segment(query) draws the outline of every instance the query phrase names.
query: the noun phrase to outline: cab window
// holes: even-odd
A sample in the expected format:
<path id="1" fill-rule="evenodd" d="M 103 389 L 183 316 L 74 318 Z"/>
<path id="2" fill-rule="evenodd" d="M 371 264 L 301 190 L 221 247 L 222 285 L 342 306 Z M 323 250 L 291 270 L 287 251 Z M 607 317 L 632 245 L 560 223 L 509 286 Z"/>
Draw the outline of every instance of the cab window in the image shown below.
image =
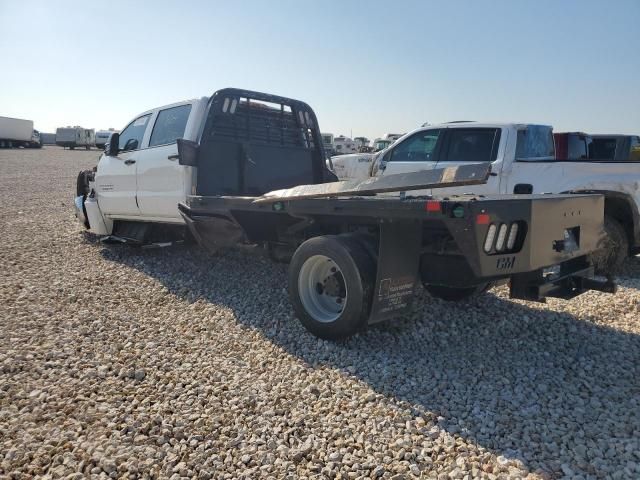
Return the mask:
<path id="1" fill-rule="evenodd" d="M 122 132 L 119 139 L 119 151 L 128 151 L 140 149 L 142 141 L 151 114 L 147 114 L 138 118 L 129 124 Z"/>
<path id="2" fill-rule="evenodd" d="M 175 142 L 179 138 L 183 137 L 192 106 L 189 104 L 170 108 L 160 111 L 155 122 L 149 144 L 150 147 L 154 146 L 170 144 Z"/>
<path id="3" fill-rule="evenodd" d="M 398 162 L 414 162 L 435 161 L 434 154 L 437 143 L 440 136 L 440 130 L 426 130 L 415 134 L 393 147 L 389 161 Z"/>
<path id="4" fill-rule="evenodd" d="M 500 138 L 501 129 L 497 128 L 475 128 L 471 129 L 454 128 L 446 130 L 448 136 L 446 152 L 441 157 L 440 161 L 461 162 L 491 162 L 496 160 Z"/>
<path id="5" fill-rule="evenodd" d="M 555 160 L 555 149 L 552 128 L 545 126 L 530 125 L 525 129 L 517 130 L 516 161 L 534 161 Z"/>

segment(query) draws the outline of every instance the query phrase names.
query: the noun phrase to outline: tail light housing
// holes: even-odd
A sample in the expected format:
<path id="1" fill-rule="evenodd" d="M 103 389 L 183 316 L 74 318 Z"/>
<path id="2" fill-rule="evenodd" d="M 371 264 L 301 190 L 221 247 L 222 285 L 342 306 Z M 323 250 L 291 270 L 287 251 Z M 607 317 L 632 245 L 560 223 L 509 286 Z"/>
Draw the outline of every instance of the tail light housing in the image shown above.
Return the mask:
<path id="1" fill-rule="evenodd" d="M 488 228 L 484 240 L 483 247 L 485 254 L 494 255 L 512 253 L 519 251 L 524 240 L 525 233 L 524 222 L 520 221 L 502 222 L 491 223 Z"/>

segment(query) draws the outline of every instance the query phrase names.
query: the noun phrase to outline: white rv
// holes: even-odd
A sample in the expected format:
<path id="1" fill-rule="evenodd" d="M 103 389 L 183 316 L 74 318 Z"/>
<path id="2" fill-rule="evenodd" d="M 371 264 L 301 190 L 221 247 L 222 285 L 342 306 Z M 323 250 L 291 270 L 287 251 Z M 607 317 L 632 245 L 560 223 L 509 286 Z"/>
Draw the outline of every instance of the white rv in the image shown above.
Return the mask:
<path id="1" fill-rule="evenodd" d="M 108 142 L 110 138 L 113 133 L 118 133 L 120 132 L 113 129 L 107 130 L 100 130 L 95 133 L 95 144 L 96 148 L 103 149 Z"/>
<path id="2" fill-rule="evenodd" d="M 343 135 L 334 138 L 334 151 L 336 155 L 340 155 L 354 153 L 358 152 L 358 146 L 356 142 L 350 138 Z"/>
<path id="3" fill-rule="evenodd" d="M 66 147 L 72 150 L 77 147 L 83 147 L 88 150 L 95 145 L 95 133 L 94 129 L 87 129 L 77 126 L 72 127 L 58 128 L 56 131 L 56 145 Z"/>

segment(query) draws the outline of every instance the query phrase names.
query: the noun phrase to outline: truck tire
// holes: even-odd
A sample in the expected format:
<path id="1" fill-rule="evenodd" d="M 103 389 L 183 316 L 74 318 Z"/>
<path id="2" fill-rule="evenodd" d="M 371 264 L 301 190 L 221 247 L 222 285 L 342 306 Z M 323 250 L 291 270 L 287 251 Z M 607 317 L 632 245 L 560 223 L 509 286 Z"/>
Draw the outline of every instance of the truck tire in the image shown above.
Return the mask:
<path id="1" fill-rule="evenodd" d="M 596 274 L 601 275 L 612 275 L 617 273 L 621 268 L 629 253 L 629 242 L 626 231 L 620 222 L 609 215 L 605 215 L 604 224 L 605 235 L 602 242 L 602 248 L 593 253 L 592 258 Z"/>
<path id="2" fill-rule="evenodd" d="M 491 286 L 491 284 L 487 283 L 471 287 L 452 287 L 437 285 L 422 284 L 424 287 L 431 296 L 447 301 L 457 302 L 465 300 L 481 294 L 487 291 Z"/>
<path id="3" fill-rule="evenodd" d="M 371 305 L 375 279 L 375 263 L 371 258 L 353 238 L 338 235 L 315 237 L 304 242 L 294 253 L 289 268 L 289 291 L 294 310 L 305 328 L 318 337 L 329 340 L 335 340 L 348 337 L 366 327 Z"/>

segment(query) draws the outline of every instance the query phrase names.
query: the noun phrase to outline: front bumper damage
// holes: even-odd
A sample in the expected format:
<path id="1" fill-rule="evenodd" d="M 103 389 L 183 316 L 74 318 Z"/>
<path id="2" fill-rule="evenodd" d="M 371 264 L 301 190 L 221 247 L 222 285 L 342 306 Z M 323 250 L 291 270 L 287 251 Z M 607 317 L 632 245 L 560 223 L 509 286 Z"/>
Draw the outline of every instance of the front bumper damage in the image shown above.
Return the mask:
<path id="1" fill-rule="evenodd" d="M 90 228 L 85 211 L 84 206 L 84 202 L 85 196 L 77 196 L 74 201 L 75 215 L 79 222 L 85 226 L 88 230 Z"/>

